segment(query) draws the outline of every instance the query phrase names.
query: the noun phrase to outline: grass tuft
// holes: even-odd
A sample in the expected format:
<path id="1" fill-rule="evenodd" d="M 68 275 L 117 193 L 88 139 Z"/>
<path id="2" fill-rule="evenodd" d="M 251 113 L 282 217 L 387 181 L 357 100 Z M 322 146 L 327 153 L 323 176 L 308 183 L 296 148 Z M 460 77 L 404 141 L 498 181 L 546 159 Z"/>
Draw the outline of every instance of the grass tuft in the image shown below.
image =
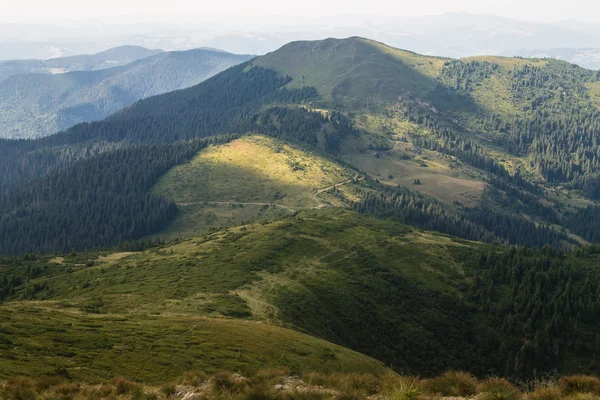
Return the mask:
<path id="1" fill-rule="evenodd" d="M 572 395 L 590 393 L 600 395 L 600 379 L 591 376 L 583 375 L 572 375 L 570 376 L 566 376 L 560 379 L 559 384 L 563 395 Z"/>
<path id="2" fill-rule="evenodd" d="M 487 379 L 482 383 L 480 387 L 481 397 L 482 400 L 518 400 L 521 398 L 521 394 L 518 389 L 505 379 L 501 378 L 492 377 Z"/>
<path id="3" fill-rule="evenodd" d="M 457 397 L 474 396 L 477 392 L 477 381 L 473 375 L 463 372 L 448 371 L 439 377 L 426 380 L 423 383 L 423 390 L 431 394 L 440 394 L 444 396 L 452 396 Z"/>

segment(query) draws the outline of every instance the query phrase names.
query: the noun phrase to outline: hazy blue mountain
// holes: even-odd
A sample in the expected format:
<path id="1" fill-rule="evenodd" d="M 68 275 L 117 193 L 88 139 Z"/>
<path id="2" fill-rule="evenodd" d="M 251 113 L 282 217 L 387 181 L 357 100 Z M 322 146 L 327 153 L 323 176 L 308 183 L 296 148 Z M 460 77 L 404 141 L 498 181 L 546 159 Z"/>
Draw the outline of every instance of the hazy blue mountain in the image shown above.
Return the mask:
<path id="1" fill-rule="evenodd" d="M 600 69 L 600 48 L 553 48 L 549 49 L 518 50 L 506 52 L 502 55 L 509 56 L 516 56 L 532 58 L 552 58 L 562 60 L 590 69 Z"/>
<path id="2" fill-rule="evenodd" d="M 0 81 L 14 75 L 28 73 L 34 73 L 55 74 L 76 71 L 91 71 L 110 68 L 128 64 L 134 61 L 162 53 L 162 50 L 151 50 L 143 47 L 126 45 L 110 49 L 96 54 L 54 58 L 46 60 L 12 60 L 0 62 Z"/>
<path id="3" fill-rule="evenodd" d="M 225 52 L 199 49 L 182 52 L 169 52 L 142 59 L 123 66 L 94 71 L 80 71 L 61 74 L 23 74 L 13 76 L 0 82 L 0 138 L 35 138 L 52 134 L 81 122 L 99 120 L 124 107 L 142 98 L 188 87 L 195 85 L 232 66 L 247 60 L 252 56 L 231 54 Z"/>
<path id="4" fill-rule="evenodd" d="M 407 17 L 372 15 L 349 15 L 302 17 L 292 18 L 284 16 L 257 18 L 250 22 L 232 17 L 226 21 L 198 21 L 194 24 L 127 25 L 95 25 L 43 26 L 24 25 L 0 26 L 0 59 L 33 57 L 46 58 L 82 53 L 81 49 L 87 47 L 86 54 L 124 44 L 163 49 L 168 51 L 207 47 L 213 47 L 235 53 L 264 54 L 274 50 L 291 41 L 356 36 L 368 37 L 401 48 L 424 54 L 459 58 L 484 54 L 490 55 L 513 54 L 519 49 L 527 50 L 569 48 L 575 49 L 596 48 L 600 42 L 600 25 L 578 21 L 568 21 L 548 23 L 526 21 L 489 14 L 449 13 L 420 17 Z M 10 39 L 18 36 L 20 40 Z M 591 67 L 583 62 L 582 66 Z"/>

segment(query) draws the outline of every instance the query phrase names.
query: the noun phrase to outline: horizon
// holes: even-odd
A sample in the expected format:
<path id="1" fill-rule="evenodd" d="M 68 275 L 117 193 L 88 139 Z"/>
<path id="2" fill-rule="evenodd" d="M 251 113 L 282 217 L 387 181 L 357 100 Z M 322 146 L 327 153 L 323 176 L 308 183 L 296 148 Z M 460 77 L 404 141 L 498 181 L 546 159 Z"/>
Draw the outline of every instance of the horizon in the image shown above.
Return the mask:
<path id="1" fill-rule="evenodd" d="M 258 18 L 264 21 L 285 18 L 289 18 L 291 22 L 297 23 L 301 20 L 313 20 L 353 18 L 411 19 L 428 18 L 453 14 L 461 14 L 475 16 L 493 16 L 525 22 L 532 22 L 544 24 L 555 24 L 567 22 L 580 22 L 600 24 L 600 4 L 589 10 L 589 4 L 585 4 L 586 13 L 573 12 L 577 7 L 573 5 L 567 9 L 558 10 L 539 0 L 529 0 L 529 2 L 545 5 L 544 12 L 523 13 L 522 2 L 512 1 L 508 4 L 504 1 L 500 7 L 487 4 L 480 5 L 472 0 L 461 0 L 459 4 L 453 3 L 451 8 L 446 7 L 446 3 L 439 0 L 429 1 L 435 5 L 423 7 L 419 6 L 381 11 L 382 0 L 375 0 L 376 5 L 365 8 L 355 7 L 338 12 L 339 8 L 333 9 L 330 4 L 339 2 L 335 0 L 324 3 L 325 8 L 321 7 L 318 14 L 301 10 L 281 10 L 276 7 L 269 7 L 263 11 L 265 2 L 270 4 L 270 0 L 263 0 L 258 3 L 264 6 L 250 9 L 239 7 L 236 13 L 232 14 L 229 7 L 222 9 L 218 7 L 181 13 L 150 7 L 144 11 L 132 10 L 115 0 L 111 0 L 103 4 L 105 11 L 76 9 L 69 13 L 64 10 L 74 7 L 66 4 L 73 0 L 59 0 L 52 3 L 49 9 L 45 3 L 38 0 L 25 0 L 18 3 L 0 5 L 0 25 L 44 25 L 83 24 L 90 23 L 102 25 L 139 25 L 160 23 L 166 25 L 194 24 L 204 22 L 215 24 L 227 24 L 243 22 L 248 18 Z M 124 4 L 138 3 L 140 0 L 131 0 Z M 575 0 L 575 3 L 587 3 L 587 0 Z M 188 0 L 175 0 L 177 4 Z M 316 0 L 308 0 L 310 5 Z M 244 4 L 236 0 L 235 4 Z M 312 10 L 309 6 L 304 10 Z"/>

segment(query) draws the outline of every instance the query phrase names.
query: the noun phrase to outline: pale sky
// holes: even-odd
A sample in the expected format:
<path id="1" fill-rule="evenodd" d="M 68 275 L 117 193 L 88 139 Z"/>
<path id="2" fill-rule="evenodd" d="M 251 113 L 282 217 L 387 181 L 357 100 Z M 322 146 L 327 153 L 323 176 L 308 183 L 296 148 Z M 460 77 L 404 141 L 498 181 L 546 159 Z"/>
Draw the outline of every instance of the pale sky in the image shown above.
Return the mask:
<path id="1" fill-rule="evenodd" d="M 108 23 L 115 22 L 139 22 L 157 20 L 165 22 L 190 21 L 211 16 L 231 17 L 280 15 L 297 16 L 330 16 L 344 14 L 363 14 L 393 16 L 417 16 L 455 12 L 488 13 L 526 20 L 537 21 L 554 21 L 574 19 L 600 23 L 600 1 L 594 0 L 406 0 L 253 0 L 98 0 L 0 0 L 0 22 L 40 22 L 51 23 L 88 20 Z"/>

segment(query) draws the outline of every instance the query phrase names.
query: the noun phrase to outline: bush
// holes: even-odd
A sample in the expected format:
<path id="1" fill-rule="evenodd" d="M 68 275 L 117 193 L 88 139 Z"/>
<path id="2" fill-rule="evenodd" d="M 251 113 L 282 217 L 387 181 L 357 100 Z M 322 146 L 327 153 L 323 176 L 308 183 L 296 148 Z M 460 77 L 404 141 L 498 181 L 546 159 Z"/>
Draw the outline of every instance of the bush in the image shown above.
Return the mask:
<path id="1" fill-rule="evenodd" d="M 561 391 L 559 387 L 539 387 L 535 389 L 536 390 L 527 396 L 531 400 L 559 400 L 563 398 Z"/>
<path id="2" fill-rule="evenodd" d="M 244 400 L 277 400 L 279 397 L 272 386 L 267 383 L 263 383 L 261 384 L 257 384 L 247 389 L 243 396 Z"/>
<path id="3" fill-rule="evenodd" d="M 380 392 L 380 380 L 376 377 L 370 374 L 349 373 L 351 374 L 334 374 L 330 376 L 329 383 L 332 387 L 336 388 L 343 392 L 350 393 L 355 393 L 358 391 L 362 392 L 368 395 L 373 395 Z"/>
<path id="4" fill-rule="evenodd" d="M 500 378 L 489 378 L 483 382 L 480 387 L 481 397 L 482 400 L 517 400 L 521 398 L 521 393 L 511 384 L 507 380 Z"/>
<path id="5" fill-rule="evenodd" d="M 382 384 L 384 391 L 382 398 L 392 400 L 415 400 L 420 397 L 420 392 L 418 378 L 412 378 L 402 377 L 395 375 L 387 375 L 382 378 Z"/>
<path id="6" fill-rule="evenodd" d="M 286 399 L 289 400 L 322 400 L 329 397 L 324 391 L 320 390 L 305 390 L 301 391 L 295 391 L 291 393 L 287 394 Z"/>
<path id="7" fill-rule="evenodd" d="M 308 372 L 310 373 L 305 373 L 303 376 L 303 380 L 308 384 L 314 386 L 326 386 L 329 382 L 329 376 L 326 375 L 321 373 L 315 372 Z"/>
<path id="8" fill-rule="evenodd" d="M 365 395 L 364 391 L 355 389 L 355 390 L 344 391 L 337 396 L 335 400 L 366 400 L 367 396 Z"/>
<path id="9" fill-rule="evenodd" d="M 35 386 L 37 391 L 40 392 L 67 382 L 66 379 L 61 376 L 43 376 L 36 379 Z"/>
<path id="10" fill-rule="evenodd" d="M 462 397 L 475 395 L 477 392 L 477 381 L 473 375 L 463 372 L 448 371 L 441 376 L 431 379 L 425 380 L 422 384 L 424 390 L 429 393 L 434 394 L 440 394 L 444 396 Z"/>
<path id="11" fill-rule="evenodd" d="M 271 369 L 267 369 L 258 371 L 251 381 L 252 385 L 256 385 L 264 383 L 274 383 L 280 380 L 284 377 L 289 376 L 290 372 L 289 368 L 285 368 L 277 369 L 273 368 Z"/>
<path id="12" fill-rule="evenodd" d="M 213 391 L 217 394 L 221 394 L 232 395 L 236 393 L 242 392 L 247 386 L 247 382 L 244 378 L 224 372 L 220 372 L 213 376 L 210 380 L 213 386 Z"/>
<path id="13" fill-rule="evenodd" d="M 206 373 L 202 371 L 197 370 L 195 371 L 189 371 L 184 374 L 181 382 L 183 385 L 196 387 L 207 381 L 209 377 Z"/>
<path id="14" fill-rule="evenodd" d="M 75 383 L 63 383 L 53 387 L 48 391 L 51 393 L 45 393 L 45 397 L 50 398 L 53 400 L 68 400 L 73 399 L 76 394 L 80 391 L 80 385 Z"/>
<path id="15" fill-rule="evenodd" d="M 116 394 L 121 395 L 127 394 L 134 398 L 138 398 L 143 395 L 143 391 L 142 387 L 138 383 L 132 382 L 123 378 L 118 377 L 111 380 L 115 388 Z"/>
<path id="16" fill-rule="evenodd" d="M 171 384 L 167 385 L 166 385 L 161 388 L 161 391 L 165 396 L 170 397 L 176 394 L 177 392 L 175 385 Z"/>
<path id="17" fill-rule="evenodd" d="M 595 377 L 584 375 L 572 375 L 570 376 L 566 376 L 560 379 L 559 386 L 561 390 L 563 395 L 570 395 L 575 394 L 590 393 L 600 395 L 600 380 Z"/>
<path id="18" fill-rule="evenodd" d="M 16 377 L 8 380 L 4 386 L 4 390 L 0 393 L 2 394 L 1 398 L 4 400 L 32 400 L 37 399 L 37 393 L 35 389 L 35 385 L 34 381 L 28 378 L 22 377 Z"/>

